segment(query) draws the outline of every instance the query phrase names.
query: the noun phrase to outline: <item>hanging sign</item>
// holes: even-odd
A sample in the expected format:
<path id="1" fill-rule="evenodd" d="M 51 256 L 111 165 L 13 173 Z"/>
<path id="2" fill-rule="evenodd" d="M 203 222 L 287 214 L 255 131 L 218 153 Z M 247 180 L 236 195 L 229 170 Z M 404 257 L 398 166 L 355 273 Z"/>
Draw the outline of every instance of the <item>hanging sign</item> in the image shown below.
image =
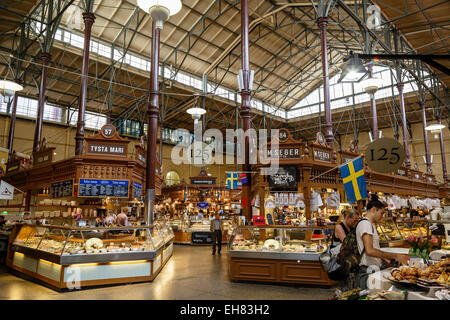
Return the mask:
<path id="1" fill-rule="evenodd" d="M 319 150 L 315 149 L 317 150 L 313 150 L 314 161 L 331 162 L 331 152 L 327 151 Z"/>
<path id="2" fill-rule="evenodd" d="M 69 197 L 73 196 L 73 180 L 65 180 L 67 181 L 56 182 L 51 184 L 50 193 L 50 197 L 53 198 L 65 197 Z"/>
<path id="3" fill-rule="evenodd" d="M 396 172 L 402 165 L 404 161 L 405 157 L 405 152 L 403 146 L 399 142 L 394 139 L 390 138 L 380 138 L 368 144 L 365 154 L 365 160 L 370 169 L 377 172 L 386 173 Z"/>
<path id="4" fill-rule="evenodd" d="M 107 197 L 128 198 L 129 184 L 129 180 L 114 180 L 92 179 L 79 179 L 79 186 L 78 197 Z"/>
<path id="5" fill-rule="evenodd" d="M 13 199 L 14 193 L 14 187 L 11 185 L 2 180 L 0 182 L 0 199 L 5 199 L 9 200 Z"/>
<path id="6" fill-rule="evenodd" d="M 140 199 L 142 196 L 142 185 L 138 183 L 134 182 L 133 183 L 133 190 L 132 197 L 138 199 Z"/>
<path id="7" fill-rule="evenodd" d="M 206 209 L 211 205 L 207 202 L 198 202 L 197 205 L 198 208 L 202 209 Z"/>
<path id="8" fill-rule="evenodd" d="M 272 187 L 293 187 L 297 186 L 297 174 L 296 167 L 294 166 L 283 166 L 278 169 L 277 173 L 269 176 L 269 186 Z"/>

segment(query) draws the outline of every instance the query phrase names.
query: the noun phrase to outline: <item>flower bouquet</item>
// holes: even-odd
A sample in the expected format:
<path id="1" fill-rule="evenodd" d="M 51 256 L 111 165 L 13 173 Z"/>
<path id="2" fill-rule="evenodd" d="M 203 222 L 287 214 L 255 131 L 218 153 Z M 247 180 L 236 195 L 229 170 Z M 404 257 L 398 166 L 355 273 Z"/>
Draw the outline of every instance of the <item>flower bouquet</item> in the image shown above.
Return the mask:
<path id="1" fill-rule="evenodd" d="M 409 253 L 407 253 L 411 256 L 422 258 L 428 260 L 430 259 L 429 254 L 431 250 L 431 249 L 436 243 L 436 239 L 431 239 L 431 241 L 426 238 L 422 238 L 412 235 L 407 238 L 407 240 L 410 246 Z"/>

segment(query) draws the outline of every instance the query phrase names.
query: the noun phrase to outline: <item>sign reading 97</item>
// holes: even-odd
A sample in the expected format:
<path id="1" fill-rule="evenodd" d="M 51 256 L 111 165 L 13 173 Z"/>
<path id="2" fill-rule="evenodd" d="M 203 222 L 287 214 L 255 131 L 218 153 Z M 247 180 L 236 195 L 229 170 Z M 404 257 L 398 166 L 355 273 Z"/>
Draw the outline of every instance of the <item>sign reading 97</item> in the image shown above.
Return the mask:
<path id="1" fill-rule="evenodd" d="M 378 172 L 385 173 L 390 173 L 395 171 L 400 168 L 403 164 L 405 157 L 405 152 L 403 146 L 399 142 L 394 139 L 390 138 L 380 138 L 370 143 L 367 147 L 365 154 L 365 160 L 370 169 Z"/>

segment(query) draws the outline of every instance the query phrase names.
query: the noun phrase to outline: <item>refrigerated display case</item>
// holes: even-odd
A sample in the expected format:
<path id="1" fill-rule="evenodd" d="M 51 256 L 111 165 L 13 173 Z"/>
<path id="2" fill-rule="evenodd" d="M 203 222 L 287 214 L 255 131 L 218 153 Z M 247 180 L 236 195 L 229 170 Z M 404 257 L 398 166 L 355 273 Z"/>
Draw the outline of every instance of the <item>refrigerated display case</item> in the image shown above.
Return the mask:
<path id="1" fill-rule="evenodd" d="M 7 264 L 12 270 L 30 276 L 55 288 L 62 289 L 73 287 L 73 281 L 79 287 L 132 282 L 152 281 L 172 255 L 173 235 L 170 229 L 162 222 L 158 222 L 151 226 L 81 228 L 46 225 L 34 225 L 24 224 L 18 225 L 8 253 Z"/>
<path id="2" fill-rule="evenodd" d="M 229 272 L 232 280 L 241 280 L 273 282 L 302 283 L 307 284 L 330 285 L 335 284 L 328 277 L 319 260 L 320 254 L 325 251 L 328 245 L 329 239 L 325 237 L 315 240 L 306 240 L 317 230 L 325 235 L 325 229 L 333 229 L 335 226 L 317 227 L 270 226 L 269 226 L 239 226 L 234 228 L 229 244 Z"/>

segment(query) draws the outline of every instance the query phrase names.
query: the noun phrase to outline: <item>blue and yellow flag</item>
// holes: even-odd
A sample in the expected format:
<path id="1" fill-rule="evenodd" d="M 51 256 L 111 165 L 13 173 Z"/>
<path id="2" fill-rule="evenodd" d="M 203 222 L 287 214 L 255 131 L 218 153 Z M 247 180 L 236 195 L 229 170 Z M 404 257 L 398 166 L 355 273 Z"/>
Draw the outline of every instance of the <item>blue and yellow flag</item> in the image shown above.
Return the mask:
<path id="1" fill-rule="evenodd" d="M 227 185 L 227 189 L 237 189 L 238 178 L 238 174 L 235 172 L 231 172 L 227 173 L 227 181 L 226 179 Z"/>
<path id="2" fill-rule="evenodd" d="M 362 158 L 358 157 L 352 161 L 341 166 L 340 169 L 341 175 L 344 185 L 347 197 L 348 203 L 352 204 L 359 200 L 363 199 L 367 197 L 367 190 L 366 183 L 363 166 Z"/>
<path id="3" fill-rule="evenodd" d="M 188 194 L 188 188 L 186 183 L 186 187 L 184 195 L 184 202 L 186 202 Z"/>

